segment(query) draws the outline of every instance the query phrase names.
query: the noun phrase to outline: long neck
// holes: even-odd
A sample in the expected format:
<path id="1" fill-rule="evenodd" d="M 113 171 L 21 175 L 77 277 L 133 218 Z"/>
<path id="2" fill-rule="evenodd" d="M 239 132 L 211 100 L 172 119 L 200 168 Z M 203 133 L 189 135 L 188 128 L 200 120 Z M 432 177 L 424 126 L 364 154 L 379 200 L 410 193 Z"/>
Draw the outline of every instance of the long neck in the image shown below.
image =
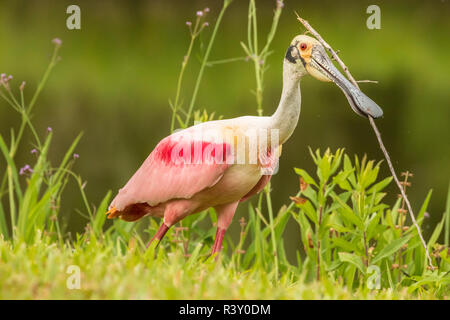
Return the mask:
<path id="1" fill-rule="evenodd" d="M 271 117 L 271 127 L 279 130 L 279 134 L 280 144 L 282 144 L 291 136 L 297 125 L 299 117 L 300 111 L 301 98 L 299 82 L 300 76 L 294 69 L 294 66 L 288 61 L 284 60 L 283 69 L 283 87 L 280 101 L 276 111 Z"/>

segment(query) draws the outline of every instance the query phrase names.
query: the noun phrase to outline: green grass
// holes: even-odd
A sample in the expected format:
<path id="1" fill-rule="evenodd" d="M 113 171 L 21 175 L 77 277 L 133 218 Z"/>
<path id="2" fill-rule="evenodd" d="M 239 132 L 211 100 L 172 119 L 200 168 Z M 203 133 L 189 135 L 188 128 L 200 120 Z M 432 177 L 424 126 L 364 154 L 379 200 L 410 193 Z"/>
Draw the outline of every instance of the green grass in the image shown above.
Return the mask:
<path id="1" fill-rule="evenodd" d="M 273 276 L 264 269 L 255 267 L 244 271 L 239 271 L 230 263 L 220 261 L 216 263 L 210 259 L 205 261 L 204 257 L 194 255 L 187 259 L 183 255 L 181 250 L 176 250 L 170 253 L 162 249 L 154 256 L 152 251 L 146 252 L 133 241 L 122 251 L 120 242 L 91 239 L 86 238 L 73 245 L 68 244 L 60 246 L 46 236 L 37 236 L 33 244 L 29 245 L 0 240 L 0 254 L 2 263 L 0 265 L 0 299 L 7 299 L 412 299 L 419 296 L 409 293 L 407 288 L 374 290 L 361 289 L 351 290 L 326 278 L 319 282 L 306 283 L 300 279 L 292 278 L 290 274 L 283 275 L 275 282 Z M 81 271 L 81 289 L 68 289 L 66 284 L 71 275 L 66 273 L 70 265 L 78 265 Z M 426 291 L 420 297 L 432 299 L 436 298 L 431 291 Z"/>
<path id="2" fill-rule="evenodd" d="M 227 237 L 222 254 L 216 260 L 208 255 L 216 233 L 213 224 L 205 226 L 204 220 L 216 221 L 215 211 L 211 209 L 183 220 L 182 225 L 172 228 L 158 247 L 145 248 L 145 244 L 158 228 L 158 221 L 149 217 L 133 224 L 118 220 L 106 224 L 105 213 L 111 198 L 109 191 L 97 207 L 86 197 L 84 180 L 71 169 L 77 158 L 75 151 L 81 135 L 74 139 L 55 166 L 49 159 L 53 135 L 50 129 L 43 138 L 35 129 L 31 120 L 35 104 L 58 58 L 59 43 L 55 43 L 55 50 L 49 66 L 30 103 L 24 100 L 23 87 L 19 88 L 18 98 L 12 81 L 2 77 L 0 96 L 20 117 L 19 128 L 10 128 L 8 140 L 4 131 L 0 132 L 0 151 L 6 166 L 1 168 L 0 193 L 0 299 L 288 299 L 447 299 L 450 292 L 450 254 L 449 250 L 450 212 L 450 190 L 445 212 L 427 242 L 433 258 L 433 267 L 429 267 L 416 229 L 409 224 L 402 199 L 386 204 L 384 190 L 391 181 L 391 177 L 379 178 L 378 173 L 382 164 L 355 156 L 353 160 L 340 149 L 335 152 L 310 151 L 316 169 L 314 173 L 296 167 L 301 183 L 292 202 L 278 209 L 272 206 L 270 185 L 248 205 L 248 215 L 239 221 L 241 228 L 239 242 Z M 277 6 L 266 44 L 259 52 L 255 2 L 250 0 L 248 42 L 242 46 L 255 62 L 257 112 L 262 113 L 264 62 L 283 6 Z M 86 220 L 86 229 L 72 236 L 61 224 L 60 206 L 70 180 L 75 181 L 84 209 L 79 212 Z M 213 115 L 193 109 L 202 78 L 202 67 L 212 64 L 206 53 L 203 58 L 188 110 L 183 110 L 182 93 L 183 64 L 172 108 L 174 120 L 182 127 L 190 125 L 191 113 L 196 121 L 211 120 Z M 300 235 L 296 261 L 289 261 L 285 251 L 284 234 L 287 224 L 297 224 Z M 22 139 L 25 130 L 31 131 L 34 161 L 27 167 L 20 168 L 15 157 L 17 149 L 29 147 Z M 426 212 L 431 196 L 430 190 L 417 214 L 417 220 L 421 227 L 427 224 Z M 219 18 L 208 46 L 210 50 L 220 23 Z M 220 17 L 224 15 L 230 1 L 225 1 Z M 201 21 L 198 17 L 195 28 L 199 28 Z"/>

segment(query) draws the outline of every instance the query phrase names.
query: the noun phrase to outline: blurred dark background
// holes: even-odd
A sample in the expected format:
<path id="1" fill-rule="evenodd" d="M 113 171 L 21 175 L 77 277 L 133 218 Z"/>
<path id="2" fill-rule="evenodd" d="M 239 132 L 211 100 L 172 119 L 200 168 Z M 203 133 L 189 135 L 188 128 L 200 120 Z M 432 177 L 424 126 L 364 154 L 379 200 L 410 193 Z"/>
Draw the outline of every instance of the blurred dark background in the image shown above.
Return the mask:
<path id="1" fill-rule="evenodd" d="M 207 17 L 211 27 L 203 33 L 185 77 L 184 101 L 189 101 L 203 48 L 209 38 L 222 2 L 209 0 L 197 1 L 42 1 L 0 1 L 0 72 L 14 75 L 14 83 L 18 86 L 22 80 L 27 81 L 26 98 L 29 100 L 48 63 L 52 50 L 51 38 L 59 37 L 64 42 L 60 52 L 62 59 L 55 69 L 34 110 L 34 123 L 43 136 L 48 125 L 53 128 L 55 139 L 51 150 L 53 161 L 57 164 L 75 136 L 83 130 L 84 135 L 77 151 L 80 155 L 74 169 L 88 181 L 86 190 L 91 202 L 97 205 L 108 190 L 117 191 L 135 171 L 160 139 L 168 135 L 171 113 L 167 100 L 174 97 L 178 73 L 189 42 L 189 35 L 185 22 L 195 20 L 195 11 L 207 7 L 211 9 Z M 384 118 L 376 121 L 399 174 L 403 170 L 413 171 L 412 186 L 408 191 L 413 207 L 417 213 L 429 189 L 434 189 L 429 209 L 430 219 L 425 229 L 426 235 L 440 218 L 444 210 L 450 175 L 449 121 L 450 19 L 448 1 L 299 1 L 287 0 L 272 47 L 273 53 L 267 61 L 269 68 L 265 75 L 264 114 L 268 115 L 276 109 L 281 92 L 282 62 L 287 47 L 294 36 L 305 31 L 295 19 L 294 10 L 310 22 L 340 54 L 356 78 L 378 80 L 378 84 L 363 83 L 360 88 L 384 109 Z M 366 155 L 371 159 L 384 159 L 367 121 L 353 113 L 341 91 L 333 85 L 308 78 L 302 81 L 302 110 L 299 125 L 294 135 L 285 145 L 279 173 L 272 179 L 274 207 L 278 208 L 298 191 L 298 179 L 292 167 L 301 167 L 311 172 L 314 167 L 307 148 L 345 147 L 348 154 Z M 256 114 L 255 98 L 251 92 L 255 85 L 253 65 L 243 60 L 206 69 L 196 106 L 226 118 Z M 210 58 L 214 60 L 244 56 L 239 41 L 246 41 L 248 1 L 235 0 L 226 13 Z M 75 210 L 83 209 L 77 189 L 71 184 L 64 199 L 62 217 L 71 231 L 81 231 L 86 221 Z M 272 20 L 275 1 L 257 1 L 260 42 L 264 41 Z M 9 127 L 19 125 L 19 117 L 2 101 L 0 105 L 0 133 L 9 139 Z M 66 7 L 77 3 L 81 8 L 81 30 L 67 30 L 66 25 Z M 369 30 L 366 26 L 366 9 L 372 3 L 381 7 L 381 30 Z M 30 152 L 32 146 L 25 143 L 17 158 L 19 165 L 34 162 Z M 291 243 L 299 243 L 297 227 L 293 221 L 286 231 Z M 394 203 L 398 191 L 392 183 L 388 203 Z M 247 214 L 247 204 L 240 206 L 237 217 Z M 384 161 L 380 177 L 388 176 L 389 172 Z M 239 227 L 236 222 L 233 227 L 236 232 Z"/>

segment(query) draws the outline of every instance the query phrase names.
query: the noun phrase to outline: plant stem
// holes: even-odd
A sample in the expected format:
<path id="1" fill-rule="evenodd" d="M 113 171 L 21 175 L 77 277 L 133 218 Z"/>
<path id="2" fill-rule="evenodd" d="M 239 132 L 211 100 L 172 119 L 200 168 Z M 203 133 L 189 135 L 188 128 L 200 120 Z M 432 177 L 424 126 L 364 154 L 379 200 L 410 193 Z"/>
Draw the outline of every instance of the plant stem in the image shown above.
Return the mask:
<path id="1" fill-rule="evenodd" d="M 266 194 L 266 198 L 269 215 L 269 220 L 271 232 L 271 236 L 273 251 L 273 253 L 275 261 L 275 272 L 277 278 L 278 276 L 278 256 L 276 240 L 275 236 L 274 225 L 273 212 L 271 199 L 270 188 L 270 180 L 265 189 Z"/>
<path id="2" fill-rule="evenodd" d="M 320 249 L 321 243 L 319 239 L 317 242 L 317 259 L 316 276 L 316 280 L 319 281 L 320 279 Z"/>
<path id="3" fill-rule="evenodd" d="M 366 231 L 363 232 L 363 237 L 365 253 L 366 259 L 365 258 L 365 263 L 364 263 L 367 269 L 369 261 L 369 256 L 368 252 L 367 243 Z"/>
<path id="4" fill-rule="evenodd" d="M 197 77 L 193 93 L 188 110 L 185 121 L 184 126 L 187 127 L 189 123 L 196 100 L 198 92 L 203 75 L 204 70 L 208 60 L 215 38 L 222 19 L 225 12 L 227 8 L 233 0 L 224 0 L 223 6 L 220 12 L 214 27 L 214 29 L 206 50 L 205 55 L 203 58 L 199 73 Z"/>
<path id="5" fill-rule="evenodd" d="M 262 106 L 263 98 L 263 74 L 264 70 L 263 67 L 265 59 L 268 54 L 268 49 L 272 41 L 278 24 L 278 20 L 281 13 L 282 6 L 278 5 L 277 6 L 273 20 L 271 29 L 269 33 L 267 42 L 261 53 L 258 53 L 258 42 L 257 21 L 255 0 L 250 0 L 249 4 L 247 36 L 248 44 L 246 45 L 242 43 L 241 44 L 248 57 L 253 60 L 255 70 L 256 86 L 256 93 L 255 91 L 257 106 L 257 112 L 258 116 L 263 116 L 263 110 Z M 266 201 L 269 214 L 269 221 L 271 233 L 271 239 L 275 263 L 275 274 L 278 279 L 279 260 L 278 262 L 278 253 L 274 227 L 273 211 L 270 192 L 270 181 L 264 189 L 266 197 Z M 258 205 L 258 209 L 261 210 L 261 203 L 259 200 Z"/>
<path id="6" fill-rule="evenodd" d="M 320 228 L 322 220 L 323 210 L 323 205 L 321 204 L 319 208 L 319 218 L 318 223 L 316 227 L 316 231 L 317 247 L 317 253 L 316 280 L 319 281 L 320 279 L 320 260 L 321 262 L 320 255 L 320 249 L 321 245 L 320 236 Z"/>
<path id="7" fill-rule="evenodd" d="M 43 77 L 39 83 L 37 88 L 27 109 L 26 109 L 24 105 L 23 92 L 21 92 L 22 102 L 22 108 L 20 108 L 22 115 L 22 120 L 19 129 L 18 134 L 14 142 L 11 146 L 10 153 L 10 157 L 13 159 L 17 151 L 27 123 L 29 124 L 32 131 L 38 143 L 38 146 L 40 146 L 40 142 L 36 132 L 29 119 L 29 115 L 40 93 L 44 87 L 51 72 L 57 62 L 57 55 L 59 50 L 59 46 L 57 44 L 54 49 L 52 57 L 50 62 L 45 72 Z M 3 194 L 8 173 L 8 167 L 5 172 L 0 188 L 0 195 Z M 8 101 L 10 100 L 4 97 L 7 102 L 12 103 Z"/>
<path id="8" fill-rule="evenodd" d="M 8 189 L 10 208 L 11 225 L 13 230 L 12 229 L 14 235 L 14 227 L 16 224 L 16 210 L 14 196 L 12 172 L 12 169 L 9 165 L 7 169 L 8 175 Z"/>
<path id="9" fill-rule="evenodd" d="M 384 145 L 377 127 L 372 117 L 369 115 L 369 120 L 374 130 L 379 143 L 381 149 L 384 154 L 388 164 L 389 168 L 396 183 L 408 208 L 409 213 L 414 225 L 415 226 L 420 239 L 424 247 L 428 261 L 430 267 L 434 268 L 429 251 L 418 224 L 413 213 L 411 205 L 404 190 L 403 189 L 399 180 L 396 174 L 389 155 Z"/>
<path id="10" fill-rule="evenodd" d="M 28 112 L 29 114 L 32 110 L 34 106 L 36 101 L 45 85 L 52 70 L 56 64 L 58 55 L 59 47 L 57 44 L 54 49 L 52 57 L 50 63 L 47 68 L 42 79 L 38 85 L 38 86 L 34 94 L 28 107 Z"/>
<path id="11" fill-rule="evenodd" d="M 172 114 L 170 130 L 171 134 L 174 131 L 175 121 L 176 116 L 178 107 L 179 107 L 179 102 L 181 90 L 181 87 L 185 70 L 191 55 L 192 49 L 194 45 L 195 40 L 198 34 L 197 32 L 200 23 L 200 19 L 198 18 L 197 17 L 196 23 L 194 29 L 191 33 L 191 38 L 187 52 L 183 59 L 183 60 L 180 72 L 177 83 L 177 87 L 176 94 L 173 106 L 173 110 Z"/>

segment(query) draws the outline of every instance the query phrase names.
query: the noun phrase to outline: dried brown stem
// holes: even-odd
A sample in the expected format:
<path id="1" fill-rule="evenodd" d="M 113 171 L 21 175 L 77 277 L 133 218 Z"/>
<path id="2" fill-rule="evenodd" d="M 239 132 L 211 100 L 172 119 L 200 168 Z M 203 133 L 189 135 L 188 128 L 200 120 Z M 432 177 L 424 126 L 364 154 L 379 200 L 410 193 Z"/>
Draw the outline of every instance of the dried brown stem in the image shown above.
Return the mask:
<path id="1" fill-rule="evenodd" d="M 390 170 L 395 182 L 396 183 L 407 206 L 412 221 L 417 230 L 420 239 L 424 247 L 430 268 L 434 269 L 427 245 L 424 239 L 419 226 L 415 218 L 411 205 L 403 188 L 397 176 L 388 152 L 387 151 L 382 140 L 381 135 L 373 119 L 369 114 L 368 118 L 371 125 L 374 131 L 381 149 L 387 161 Z M 297 18 L 310 33 L 323 45 L 325 49 L 329 51 L 333 58 L 338 63 L 345 73 L 350 81 L 359 89 L 357 82 L 350 73 L 348 68 L 338 56 L 336 52 L 332 48 L 310 24 L 296 13 Z"/>

